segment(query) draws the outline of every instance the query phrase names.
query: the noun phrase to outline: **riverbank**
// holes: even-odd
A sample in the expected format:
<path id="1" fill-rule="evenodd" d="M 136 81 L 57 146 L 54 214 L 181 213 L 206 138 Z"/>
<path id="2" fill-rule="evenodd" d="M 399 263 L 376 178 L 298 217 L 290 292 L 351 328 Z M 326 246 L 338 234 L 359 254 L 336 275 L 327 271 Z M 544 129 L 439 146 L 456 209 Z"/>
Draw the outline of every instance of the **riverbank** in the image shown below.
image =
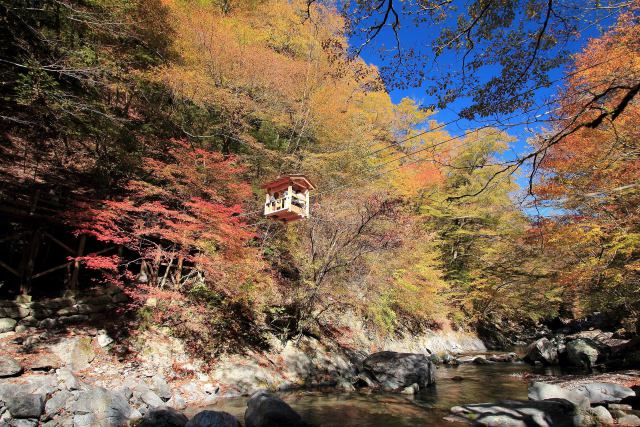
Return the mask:
<path id="1" fill-rule="evenodd" d="M 484 350 L 483 343 L 471 334 L 457 331 L 427 331 L 413 340 L 400 336 L 395 340 L 378 341 L 367 338 L 362 329 L 346 344 L 338 340 L 302 336 L 284 343 L 270 333 L 265 336 L 266 346 L 246 349 L 241 353 L 220 355 L 216 360 L 201 359 L 189 352 L 182 340 L 173 336 L 168 328 L 150 326 L 130 332 L 126 339 L 119 338 L 116 332 L 81 323 L 76 325 L 60 322 L 48 322 L 46 327 L 14 325 L 14 329 L 0 334 L 0 403 L 0 419 L 17 418 L 24 426 L 42 424 L 53 425 L 111 425 L 113 412 L 120 422 L 141 418 L 153 407 L 168 406 L 180 410 L 190 407 L 200 407 L 214 404 L 222 399 L 248 395 L 260 389 L 281 391 L 330 387 L 337 392 L 354 392 L 358 365 L 367 355 L 378 349 L 390 349 L 425 354 Z M 17 415 L 9 409 L 14 395 L 25 395 L 31 406 Z M 101 408 L 120 408 L 115 412 L 108 410 L 96 411 L 90 402 L 101 402 Z"/>

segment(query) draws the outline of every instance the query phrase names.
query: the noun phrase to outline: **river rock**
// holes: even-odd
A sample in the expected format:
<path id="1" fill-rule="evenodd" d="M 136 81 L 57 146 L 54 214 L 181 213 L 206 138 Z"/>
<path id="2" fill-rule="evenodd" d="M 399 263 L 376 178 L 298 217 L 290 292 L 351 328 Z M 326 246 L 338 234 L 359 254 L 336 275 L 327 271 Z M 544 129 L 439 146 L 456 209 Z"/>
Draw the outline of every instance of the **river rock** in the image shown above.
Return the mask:
<path id="1" fill-rule="evenodd" d="M 170 387 L 164 378 L 156 374 L 151 380 L 151 390 L 155 392 L 161 399 L 165 400 L 169 400 L 172 396 L 172 392 Z"/>
<path id="2" fill-rule="evenodd" d="M 226 412 L 222 412 L 206 410 L 198 413 L 186 424 L 186 427 L 240 427 L 238 420 L 232 415 Z"/>
<path id="3" fill-rule="evenodd" d="M 362 363 L 363 371 L 367 373 L 384 389 L 390 391 L 401 391 L 415 383 L 418 384 L 419 389 L 423 390 L 435 382 L 435 368 L 428 355 L 409 353 L 400 353 L 389 351 L 385 351 L 371 354 Z"/>
<path id="4" fill-rule="evenodd" d="M 20 364 L 14 359 L 8 356 L 0 356 L 0 377 L 9 377 L 17 375 L 22 372 L 22 368 Z"/>
<path id="5" fill-rule="evenodd" d="M 80 417 L 78 423 L 86 423 L 93 426 L 109 426 L 126 424 L 131 415 L 132 411 L 125 396 L 117 392 L 110 392 L 103 388 L 98 387 L 80 393 L 77 400 L 73 406 L 74 411 L 76 415 L 85 416 Z"/>
<path id="6" fill-rule="evenodd" d="M 640 426 L 640 419 L 637 415 L 629 414 L 617 419 L 618 425 L 628 427 L 636 427 Z"/>
<path id="7" fill-rule="evenodd" d="M 558 364 L 558 351 L 556 346 L 546 338 L 541 338 L 530 345 L 527 350 L 525 360 L 531 363 L 540 362 L 546 365 Z"/>
<path id="8" fill-rule="evenodd" d="M 10 424 L 5 424 L 6 426 L 11 427 L 37 427 L 38 425 L 38 420 L 36 419 L 13 419 L 8 423 Z M 4 425 L 0 423 L 0 427 Z"/>
<path id="9" fill-rule="evenodd" d="M 458 417 L 471 422 L 475 425 L 491 427 L 546 427 L 550 426 L 559 427 L 574 427 L 575 406 L 570 402 L 562 400 L 524 401 L 514 400 L 506 400 L 495 403 L 489 403 L 462 405 L 451 408 L 451 412 Z"/>
<path id="10" fill-rule="evenodd" d="M 8 332 L 13 331 L 17 323 L 17 321 L 11 318 L 0 318 L 0 333 Z"/>
<path id="11" fill-rule="evenodd" d="M 159 408 L 149 411 L 142 419 L 138 427 L 183 427 L 187 424 L 188 420 L 186 416 L 171 408 L 165 408 Z"/>
<path id="12" fill-rule="evenodd" d="M 590 405 L 590 401 L 584 394 L 576 391 L 566 389 L 553 384 L 551 384 L 540 382 L 535 382 L 529 387 L 528 394 L 528 398 L 533 401 L 542 401 L 550 399 L 563 399 L 568 401 L 580 408 L 587 409 Z"/>
<path id="13" fill-rule="evenodd" d="M 627 397 L 635 396 L 636 394 L 631 388 L 612 383 L 595 382 L 578 386 L 573 390 L 588 398 L 591 404 L 608 403 L 616 403 Z"/>
<path id="14" fill-rule="evenodd" d="M 71 358 L 70 360 L 72 369 L 75 371 L 86 369 L 93 360 L 95 359 L 96 355 L 92 345 L 92 341 L 90 337 L 79 337 L 73 346 L 71 353 Z"/>
<path id="15" fill-rule="evenodd" d="M 602 426 L 603 425 L 614 425 L 614 420 L 612 416 L 606 408 L 602 406 L 594 406 L 596 407 L 588 408 L 588 412 L 593 415 L 596 425 Z"/>
<path id="16" fill-rule="evenodd" d="M 70 370 L 65 368 L 61 368 L 56 371 L 56 375 L 59 381 L 65 389 L 72 391 L 73 390 L 78 390 L 82 388 L 82 384 L 74 374 Z"/>
<path id="17" fill-rule="evenodd" d="M 164 404 L 163 400 L 155 393 L 151 390 L 147 390 L 143 392 L 142 392 L 140 396 L 140 399 L 151 408 L 158 407 L 162 407 Z"/>
<path id="18" fill-rule="evenodd" d="M 495 354 L 488 357 L 488 360 L 494 362 L 506 363 L 510 363 L 514 362 L 518 360 L 518 356 L 517 354 L 512 352 L 513 353 L 495 355 Z"/>
<path id="19" fill-rule="evenodd" d="M 585 339 L 576 339 L 567 343 L 566 346 L 567 359 L 569 363 L 575 366 L 579 366 L 590 369 L 595 365 L 598 358 L 599 352 L 596 345 L 593 341 Z"/>
<path id="20" fill-rule="evenodd" d="M 39 418 L 44 410 L 44 396 L 41 394 L 32 394 L 19 392 L 5 400 L 6 407 L 14 418 Z"/>
<path id="21" fill-rule="evenodd" d="M 60 368 L 62 363 L 60 359 L 56 355 L 52 354 L 41 354 L 31 363 L 30 368 L 32 370 L 42 370 L 46 371 L 54 369 Z"/>
<path id="22" fill-rule="evenodd" d="M 306 423 L 303 422 L 300 416 L 286 403 L 277 397 L 265 391 L 258 391 L 252 395 L 247 404 L 247 409 L 244 415 L 245 427 L 306 427 Z"/>
<path id="23" fill-rule="evenodd" d="M 104 330 L 98 331 L 96 336 L 96 340 L 99 346 L 103 348 L 109 346 L 114 343 L 114 339 Z"/>
<path id="24" fill-rule="evenodd" d="M 46 402 L 44 411 L 48 417 L 52 417 L 60 412 L 67 404 L 73 397 L 73 396 L 69 391 L 65 390 L 59 390 L 54 393 Z"/>

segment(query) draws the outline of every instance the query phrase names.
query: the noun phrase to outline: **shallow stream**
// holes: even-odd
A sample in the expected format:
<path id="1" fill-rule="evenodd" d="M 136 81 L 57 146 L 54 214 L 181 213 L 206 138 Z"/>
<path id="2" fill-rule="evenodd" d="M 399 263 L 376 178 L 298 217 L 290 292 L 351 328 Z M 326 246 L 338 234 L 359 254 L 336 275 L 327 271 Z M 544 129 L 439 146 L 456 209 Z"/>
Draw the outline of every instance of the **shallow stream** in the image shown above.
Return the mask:
<path id="1" fill-rule="evenodd" d="M 279 396 L 300 413 L 305 421 L 314 426 L 333 427 L 352 427 L 443 426 L 452 424 L 443 420 L 452 406 L 469 403 L 493 402 L 503 399 L 527 399 L 528 380 L 522 378 L 524 374 L 533 372 L 533 368 L 525 364 L 498 363 L 491 365 L 463 365 L 456 367 L 439 366 L 437 372 L 437 382 L 428 391 L 414 396 L 385 393 L 347 393 L 311 391 L 280 393 Z M 224 399 L 214 406 L 195 410 L 209 409 L 227 411 L 242 420 L 246 406 L 247 397 Z"/>

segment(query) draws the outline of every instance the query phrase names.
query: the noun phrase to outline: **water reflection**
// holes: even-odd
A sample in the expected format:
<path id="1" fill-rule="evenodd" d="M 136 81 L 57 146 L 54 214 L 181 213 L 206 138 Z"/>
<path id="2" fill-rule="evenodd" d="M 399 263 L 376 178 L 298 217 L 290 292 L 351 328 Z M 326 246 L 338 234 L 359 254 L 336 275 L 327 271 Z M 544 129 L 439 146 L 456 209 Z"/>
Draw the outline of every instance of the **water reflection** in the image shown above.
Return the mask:
<path id="1" fill-rule="evenodd" d="M 372 427 L 429 426 L 452 425 L 443 420 L 452 406 L 468 403 L 493 402 L 502 399 L 527 399 L 527 380 L 523 379 L 523 374 L 532 372 L 532 367 L 522 364 L 497 364 L 495 365 L 464 365 L 457 367 L 439 367 L 437 374 L 437 384 L 428 391 L 415 396 L 381 393 L 356 393 L 310 392 L 281 393 L 281 397 L 303 416 L 306 421 L 315 426 L 334 427 Z M 216 405 L 207 409 L 222 410 L 232 413 L 242 420 L 247 398 L 236 398 L 221 401 Z M 203 408 L 191 410 L 189 416 Z M 454 380 L 453 377 L 462 377 L 462 380 Z"/>

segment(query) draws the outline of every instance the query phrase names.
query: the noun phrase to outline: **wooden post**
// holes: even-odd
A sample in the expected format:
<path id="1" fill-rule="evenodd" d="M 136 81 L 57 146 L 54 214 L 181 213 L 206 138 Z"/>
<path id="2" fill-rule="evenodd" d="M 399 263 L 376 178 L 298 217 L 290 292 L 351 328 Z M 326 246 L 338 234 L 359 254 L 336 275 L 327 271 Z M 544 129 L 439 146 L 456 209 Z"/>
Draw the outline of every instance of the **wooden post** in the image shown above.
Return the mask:
<path id="1" fill-rule="evenodd" d="M 285 204 L 285 208 L 290 209 L 291 204 L 293 195 L 293 189 L 292 185 L 289 185 L 288 188 L 288 192 L 287 197 L 284 202 Z"/>
<path id="2" fill-rule="evenodd" d="M 307 188 L 305 191 L 305 216 L 308 217 L 309 217 L 310 211 L 310 202 L 309 191 Z"/>
<path id="3" fill-rule="evenodd" d="M 269 212 L 270 208 L 270 195 L 267 191 L 266 197 L 265 195 L 265 200 L 264 215 L 265 215 Z"/>
<path id="4" fill-rule="evenodd" d="M 69 289 L 73 292 L 77 291 L 78 278 L 80 267 L 80 262 L 76 259 L 74 262 L 74 266 L 71 278 L 69 285 Z M 81 235 L 80 238 L 77 252 L 76 253 L 76 257 L 81 257 L 84 253 L 86 242 L 86 235 Z"/>

